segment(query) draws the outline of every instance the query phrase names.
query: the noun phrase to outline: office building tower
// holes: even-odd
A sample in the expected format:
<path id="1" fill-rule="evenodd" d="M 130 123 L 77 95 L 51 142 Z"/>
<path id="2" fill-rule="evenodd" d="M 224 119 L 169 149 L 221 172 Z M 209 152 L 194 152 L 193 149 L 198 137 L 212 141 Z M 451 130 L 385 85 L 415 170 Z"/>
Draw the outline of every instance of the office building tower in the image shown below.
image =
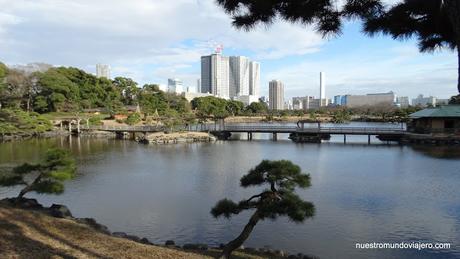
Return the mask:
<path id="1" fill-rule="evenodd" d="M 219 54 L 211 54 L 213 55 L 205 56 L 201 57 L 201 93 L 210 93 L 214 95 L 219 97 L 228 99 L 230 95 L 229 90 L 229 58 L 223 56 Z"/>
<path id="2" fill-rule="evenodd" d="M 250 70 L 250 62 L 248 58 L 241 56 L 231 56 L 229 59 L 229 84 L 230 82 L 229 90 L 230 98 L 233 98 L 237 96 L 245 96 L 249 95 Z"/>
<path id="3" fill-rule="evenodd" d="M 324 72 L 320 72 L 320 98 L 319 96 L 320 101 L 320 105 L 321 107 L 326 106 L 328 105 L 328 101 L 326 95 L 326 89 L 325 74 Z"/>
<path id="4" fill-rule="evenodd" d="M 250 61 L 247 57 L 241 56 L 223 57 L 220 52 L 218 53 L 201 57 L 201 79 L 199 92 L 204 93 L 209 93 L 215 96 L 226 99 L 230 98 L 234 99 L 240 96 L 254 96 L 258 98 L 260 91 L 260 64 L 256 62 Z"/>
<path id="5" fill-rule="evenodd" d="M 282 110 L 284 107 L 284 86 L 282 82 L 278 80 L 273 80 L 269 82 L 269 109 L 274 110 Z"/>
<path id="6" fill-rule="evenodd" d="M 110 79 L 110 67 L 107 65 L 101 64 L 97 64 L 96 67 L 96 76 L 99 78 L 103 78 Z"/>
<path id="7" fill-rule="evenodd" d="M 260 63 L 252 61 L 251 60 L 249 67 L 250 67 L 249 76 L 249 95 L 259 97 L 260 93 Z"/>

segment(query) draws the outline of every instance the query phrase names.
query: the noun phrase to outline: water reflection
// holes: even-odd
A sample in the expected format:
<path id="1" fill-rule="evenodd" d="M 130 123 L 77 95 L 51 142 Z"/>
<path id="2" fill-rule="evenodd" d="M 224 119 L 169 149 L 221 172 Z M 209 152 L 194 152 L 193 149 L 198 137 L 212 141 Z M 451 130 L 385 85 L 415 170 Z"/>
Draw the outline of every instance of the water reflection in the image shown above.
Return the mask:
<path id="1" fill-rule="evenodd" d="M 460 157 L 460 148 L 457 146 L 433 146 L 419 145 L 415 145 L 411 147 L 414 148 L 412 149 L 424 155 L 431 157 L 442 159 L 459 159 Z"/>

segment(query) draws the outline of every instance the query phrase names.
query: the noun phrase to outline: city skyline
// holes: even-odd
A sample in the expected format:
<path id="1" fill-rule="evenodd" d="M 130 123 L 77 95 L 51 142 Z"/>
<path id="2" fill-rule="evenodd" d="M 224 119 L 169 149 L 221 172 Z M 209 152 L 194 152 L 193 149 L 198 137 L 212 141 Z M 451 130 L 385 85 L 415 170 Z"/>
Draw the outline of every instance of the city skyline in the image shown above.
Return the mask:
<path id="1" fill-rule="evenodd" d="M 403 96 L 431 95 L 446 99 L 456 93 L 456 58 L 454 53 L 446 50 L 428 54 L 419 53 L 414 40 L 399 42 L 387 37 L 370 38 L 361 34 L 359 23 L 346 22 L 342 37 L 325 39 L 313 32 L 311 28 L 279 22 L 266 29 L 262 27 L 250 32 L 240 31 L 231 27 L 229 17 L 211 0 L 183 0 L 167 3 L 146 0 L 130 3 L 116 0 L 112 2 L 82 0 L 56 5 L 54 0 L 35 2 L 20 0 L 1 5 L 0 17 L 0 60 L 10 65 L 38 62 L 82 68 L 86 71 L 95 73 L 94 64 L 101 62 L 111 66 L 112 77 L 121 76 L 131 77 L 140 83 L 164 83 L 169 78 L 181 78 L 186 86 L 194 86 L 200 75 L 200 56 L 209 55 L 217 45 L 224 45 L 223 54 L 229 56 L 244 56 L 260 62 L 262 67 L 260 79 L 261 95 L 268 95 L 268 82 L 275 77 L 285 83 L 287 97 L 316 94 L 318 73 L 323 70 L 328 76 L 328 97 L 340 94 L 364 94 L 370 92 L 381 92 L 396 91 Z M 101 18 L 99 10 L 107 10 L 115 15 Z M 39 37 L 33 32 L 39 29 L 47 32 L 48 37 Z M 150 18 L 154 16 L 163 23 L 153 24 Z"/>

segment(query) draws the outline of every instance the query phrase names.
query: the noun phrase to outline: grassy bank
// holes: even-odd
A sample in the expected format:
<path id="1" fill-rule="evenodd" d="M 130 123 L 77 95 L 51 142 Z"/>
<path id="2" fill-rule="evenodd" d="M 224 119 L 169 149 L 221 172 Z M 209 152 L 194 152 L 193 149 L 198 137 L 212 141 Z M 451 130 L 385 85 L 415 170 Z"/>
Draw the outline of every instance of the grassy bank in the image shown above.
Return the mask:
<path id="1" fill-rule="evenodd" d="M 219 253 L 219 249 L 210 249 L 206 251 L 187 251 L 177 248 L 170 248 L 162 246 L 141 244 L 133 241 L 108 235 L 98 231 L 84 224 L 79 223 L 72 219 L 54 218 L 42 212 L 15 208 L 5 204 L 0 204 L 0 258 L 192 258 L 215 258 Z M 272 256 L 265 256 L 259 253 L 247 253 L 238 250 L 233 258 L 277 258 Z"/>

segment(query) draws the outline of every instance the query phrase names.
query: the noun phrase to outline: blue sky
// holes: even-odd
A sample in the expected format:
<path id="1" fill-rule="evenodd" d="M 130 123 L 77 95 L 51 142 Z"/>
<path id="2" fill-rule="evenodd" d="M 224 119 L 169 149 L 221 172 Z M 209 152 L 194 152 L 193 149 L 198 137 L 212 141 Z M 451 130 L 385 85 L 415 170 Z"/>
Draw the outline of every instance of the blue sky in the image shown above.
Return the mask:
<path id="1" fill-rule="evenodd" d="M 169 77 L 181 78 L 186 85 L 195 86 L 200 74 L 200 56 L 211 53 L 217 44 L 224 44 L 224 55 L 244 55 L 261 63 L 261 94 L 267 94 L 268 80 L 279 79 L 285 83 L 286 96 L 318 95 L 319 71 L 325 71 L 327 78 L 327 95 L 331 97 L 337 94 L 360 94 L 393 91 L 398 95 L 414 97 L 419 94 L 430 95 L 446 98 L 456 93 L 457 66 L 455 53 L 448 50 L 422 54 L 418 52 L 415 40 L 400 42 L 385 36 L 370 38 L 360 33 L 360 23 L 347 22 L 342 36 L 325 40 L 310 28 L 279 21 L 269 28 L 262 26 L 250 32 L 240 31 L 232 28 L 230 18 L 211 0 L 177 0 L 173 1 L 145 0 L 128 1 L 122 0 L 75 0 L 71 1 L 57 0 L 0 0 L 0 60 L 10 65 L 43 62 L 55 65 L 76 66 L 94 74 L 96 62 L 112 65 L 112 75 L 131 77 L 140 83 L 165 83 Z"/>

